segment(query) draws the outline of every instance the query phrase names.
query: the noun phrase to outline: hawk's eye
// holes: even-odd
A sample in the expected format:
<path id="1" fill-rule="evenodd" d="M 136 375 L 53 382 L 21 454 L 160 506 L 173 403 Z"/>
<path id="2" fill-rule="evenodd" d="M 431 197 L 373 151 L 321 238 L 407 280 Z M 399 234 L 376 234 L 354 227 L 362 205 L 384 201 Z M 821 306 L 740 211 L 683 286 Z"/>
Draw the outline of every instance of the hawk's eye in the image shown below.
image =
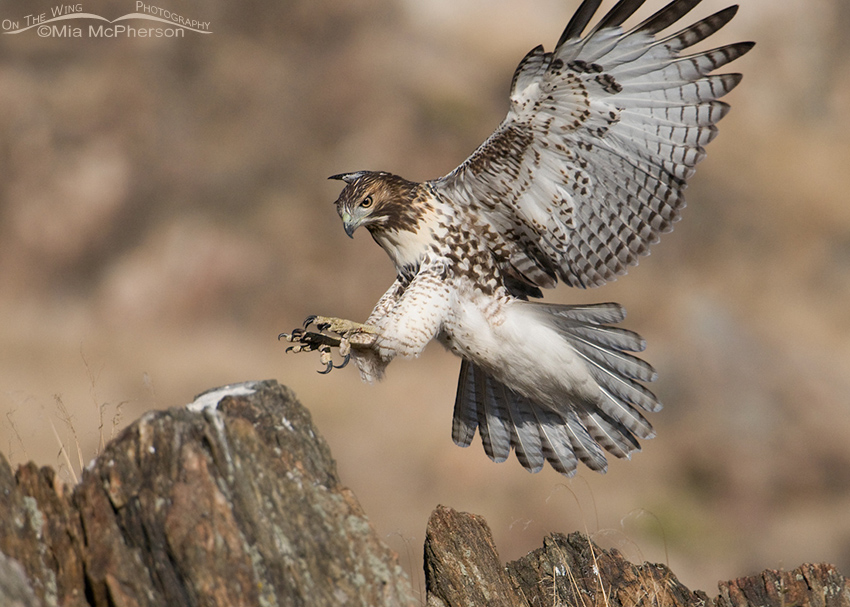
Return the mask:
<path id="1" fill-rule="evenodd" d="M 368 208 L 372 206 L 373 204 L 373 197 L 370 195 L 365 197 L 362 201 L 359 206 L 362 208 Z"/>

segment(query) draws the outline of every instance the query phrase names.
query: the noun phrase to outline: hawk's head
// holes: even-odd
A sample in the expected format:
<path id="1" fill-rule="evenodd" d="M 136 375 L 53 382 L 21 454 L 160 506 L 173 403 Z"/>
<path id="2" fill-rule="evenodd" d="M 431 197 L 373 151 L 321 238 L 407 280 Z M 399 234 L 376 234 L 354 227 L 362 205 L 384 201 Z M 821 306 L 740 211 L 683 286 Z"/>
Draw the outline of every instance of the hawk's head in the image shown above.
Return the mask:
<path id="1" fill-rule="evenodd" d="M 358 227 L 365 226 L 373 234 L 386 230 L 414 229 L 419 221 L 410 215 L 416 210 L 410 205 L 417 195 L 418 184 L 386 172 L 359 171 L 331 176 L 330 178 L 344 181 L 346 185 L 336 202 L 337 211 L 342 219 L 346 233 L 351 237 Z"/>

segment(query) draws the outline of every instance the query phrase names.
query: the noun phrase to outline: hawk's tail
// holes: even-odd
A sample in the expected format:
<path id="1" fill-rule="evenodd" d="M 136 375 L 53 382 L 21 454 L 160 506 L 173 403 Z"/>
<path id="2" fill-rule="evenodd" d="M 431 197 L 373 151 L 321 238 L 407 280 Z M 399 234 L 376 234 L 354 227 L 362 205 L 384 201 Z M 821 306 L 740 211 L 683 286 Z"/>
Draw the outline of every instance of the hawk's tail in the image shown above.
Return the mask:
<path id="1" fill-rule="evenodd" d="M 602 448 L 620 458 L 629 458 L 632 452 L 640 449 L 638 438 L 648 439 L 655 435 L 652 427 L 639 410 L 656 411 L 662 408 L 656 397 L 638 382 L 653 382 L 657 375 L 648 363 L 628 353 L 642 351 L 646 344 L 636 333 L 607 325 L 622 321 L 626 313 L 618 304 L 606 303 L 586 306 L 530 304 L 542 312 L 585 362 L 590 373 L 599 386 L 602 396 L 598 402 L 565 402 L 557 409 L 536 402 L 515 392 L 466 359 L 462 363 L 453 420 L 453 441 L 459 445 L 468 447 L 478 427 L 486 453 L 495 461 L 505 461 L 513 448 L 521 464 L 531 472 L 539 472 L 546 460 L 559 472 L 569 476 L 575 474 L 578 459 L 592 469 L 604 472 L 608 466 Z"/>

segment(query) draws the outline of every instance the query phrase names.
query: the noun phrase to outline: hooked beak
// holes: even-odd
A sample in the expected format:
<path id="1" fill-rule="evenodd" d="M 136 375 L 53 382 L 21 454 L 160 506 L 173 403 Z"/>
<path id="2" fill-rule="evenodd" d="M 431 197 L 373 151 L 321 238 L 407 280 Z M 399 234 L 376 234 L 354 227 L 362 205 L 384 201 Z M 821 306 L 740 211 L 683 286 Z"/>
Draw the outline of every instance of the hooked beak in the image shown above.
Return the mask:
<path id="1" fill-rule="evenodd" d="M 349 238 L 353 238 L 353 234 L 355 230 L 360 226 L 359 222 L 355 221 L 347 211 L 342 211 L 341 214 L 344 229 Z"/>

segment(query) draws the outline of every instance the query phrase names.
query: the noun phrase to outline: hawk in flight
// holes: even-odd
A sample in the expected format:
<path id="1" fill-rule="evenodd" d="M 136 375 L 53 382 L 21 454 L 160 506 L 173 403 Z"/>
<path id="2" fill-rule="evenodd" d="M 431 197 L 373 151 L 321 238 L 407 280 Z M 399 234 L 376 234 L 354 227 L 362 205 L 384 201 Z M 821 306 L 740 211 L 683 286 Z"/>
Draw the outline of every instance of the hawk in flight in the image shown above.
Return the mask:
<path id="1" fill-rule="evenodd" d="M 573 476 L 579 460 L 595 471 L 607 470 L 606 452 L 625 459 L 655 433 L 643 414 L 662 408 L 655 395 L 642 384 L 657 379 L 652 366 L 632 354 L 646 347 L 640 335 L 614 326 L 625 318 L 620 304 L 562 305 L 531 301 L 560 280 L 574 287 L 597 287 L 625 273 L 678 220 L 685 203 L 682 193 L 729 106 L 718 100 L 740 83 L 741 74 L 710 74 L 750 50 L 753 43 L 739 43 L 693 54 L 681 52 L 715 33 L 736 15 L 735 5 L 673 33 L 662 34 L 701 0 L 675 0 L 639 24 L 627 28 L 622 25 L 645 0 L 621 0 L 584 35 L 602 0 L 583 0 L 552 51 L 537 46 L 522 59 L 512 79 L 509 113 L 493 134 L 458 167 L 444 177 L 418 184 L 387 172 L 360 171 L 332 176 L 346 184 L 335 204 L 348 236 L 364 226 L 394 262 L 398 277 L 363 324 L 334 318 L 309 317 L 304 328 L 280 336 L 295 344 L 290 351 L 319 351 L 330 372 L 332 348 L 355 362 L 365 382 L 378 380 L 394 357 L 417 357 L 434 337 L 462 359 L 451 434 L 456 445 L 469 446 L 477 428 L 487 455 L 496 462 L 507 460 L 512 449 L 525 469 L 539 472 L 547 461 L 557 472 Z M 305 331 L 314 322 L 320 332 Z"/>

